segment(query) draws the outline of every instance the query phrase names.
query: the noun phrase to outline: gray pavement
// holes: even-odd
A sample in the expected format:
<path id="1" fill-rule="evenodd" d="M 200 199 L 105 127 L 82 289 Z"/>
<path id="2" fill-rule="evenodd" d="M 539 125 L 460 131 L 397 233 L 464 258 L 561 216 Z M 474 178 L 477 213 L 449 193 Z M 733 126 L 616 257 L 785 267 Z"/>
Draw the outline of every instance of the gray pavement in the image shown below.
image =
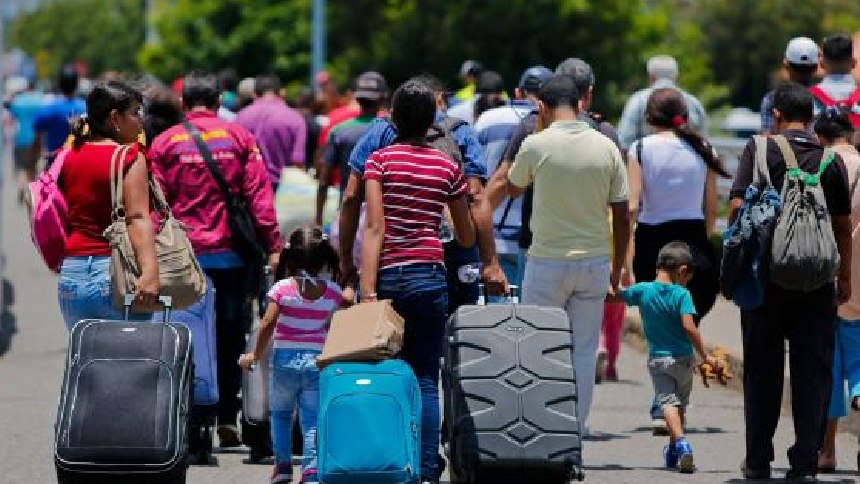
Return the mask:
<path id="1" fill-rule="evenodd" d="M 30 242 L 24 211 L 15 203 L 13 190 L 7 189 L 4 195 L 4 245 L 6 252 L 7 293 L 13 300 L 0 319 L 0 484 L 55 483 L 52 456 L 53 424 L 66 344 L 66 333 L 59 314 L 56 296 L 56 278 L 43 267 Z M 690 477 L 659 469 L 663 438 L 652 437 L 648 429 L 647 410 L 651 392 L 643 355 L 626 345 L 619 363 L 621 382 L 598 386 L 590 426 L 594 436 L 585 444 L 587 482 L 616 483 L 651 482 L 667 483 L 678 482 L 731 482 L 739 477 L 738 465 L 744 453 L 742 395 L 730 389 L 695 386 L 689 418 L 689 435 L 700 471 Z M 219 466 L 215 467 L 192 467 L 188 481 L 193 484 L 228 482 L 238 484 L 266 482 L 271 467 L 245 464 L 243 451 L 218 451 Z M 854 437 L 844 434 L 839 439 L 839 460 L 852 471 L 824 481 L 854 483 L 856 446 Z M 777 468 L 786 469 L 785 451 L 791 440 L 791 421 L 786 417 L 781 421 L 777 439 Z M 726 317 L 712 329 L 732 330 Z M 712 323 L 706 319 L 706 331 Z"/>

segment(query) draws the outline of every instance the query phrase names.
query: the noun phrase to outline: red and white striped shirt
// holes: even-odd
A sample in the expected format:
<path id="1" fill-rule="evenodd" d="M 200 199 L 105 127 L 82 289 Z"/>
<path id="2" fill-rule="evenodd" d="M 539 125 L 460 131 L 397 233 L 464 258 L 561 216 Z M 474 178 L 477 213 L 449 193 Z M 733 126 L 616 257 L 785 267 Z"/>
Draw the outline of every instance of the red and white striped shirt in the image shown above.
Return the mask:
<path id="1" fill-rule="evenodd" d="M 439 228 L 444 209 L 449 201 L 465 195 L 467 188 L 461 169 L 458 164 L 440 151 L 428 146 L 418 146 L 403 144 L 395 144 L 375 152 L 368 158 L 364 174 L 364 180 L 376 180 L 381 184 L 383 196 L 383 209 L 385 225 L 384 241 L 380 258 L 380 269 L 418 263 L 443 263 L 444 253 L 439 237 Z"/>
<path id="2" fill-rule="evenodd" d="M 321 297 L 315 300 L 309 300 L 302 297 L 297 279 L 293 278 L 288 278 L 275 283 L 268 293 L 268 298 L 278 305 L 279 311 L 274 338 L 274 348 L 297 349 L 311 349 L 321 351 L 327 335 L 328 329 L 327 325 L 331 315 L 340 306 L 342 299 L 342 290 L 335 282 L 325 281 L 326 287 Z"/>

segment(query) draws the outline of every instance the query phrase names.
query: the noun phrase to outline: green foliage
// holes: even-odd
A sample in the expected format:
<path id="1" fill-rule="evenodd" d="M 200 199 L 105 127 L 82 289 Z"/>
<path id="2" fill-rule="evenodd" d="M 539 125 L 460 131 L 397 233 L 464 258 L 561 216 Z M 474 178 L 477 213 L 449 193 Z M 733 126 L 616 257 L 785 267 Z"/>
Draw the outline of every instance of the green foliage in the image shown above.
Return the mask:
<path id="1" fill-rule="evenodd" d="M 63 63 L 79 60 L 85 61 L 93 72 L 101 72 L 107 70 L 130 70 L 135 68 L 135 55 L 144 40 L 143 3 L 139 0 L 59 0 L 44 5 L 35 11 L 23 14 L 11 24 L 9 35 L 10 43 L 39 58 L 41 74 L 52 76 Z"/>

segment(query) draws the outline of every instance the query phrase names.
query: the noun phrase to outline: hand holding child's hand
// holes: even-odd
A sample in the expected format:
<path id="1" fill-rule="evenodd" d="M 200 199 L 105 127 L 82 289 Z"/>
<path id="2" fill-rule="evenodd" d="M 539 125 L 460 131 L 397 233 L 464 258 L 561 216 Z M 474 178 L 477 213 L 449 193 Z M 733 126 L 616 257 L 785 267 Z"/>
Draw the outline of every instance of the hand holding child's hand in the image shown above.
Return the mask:
<path id="1" fill-rule="evenodd" d="M 246 353 L 241 355 L 238 361 L 239 366 L 246 370 L 251 370 L 252 366 L 256 364 L 257 360 L 252 353 Z"/>

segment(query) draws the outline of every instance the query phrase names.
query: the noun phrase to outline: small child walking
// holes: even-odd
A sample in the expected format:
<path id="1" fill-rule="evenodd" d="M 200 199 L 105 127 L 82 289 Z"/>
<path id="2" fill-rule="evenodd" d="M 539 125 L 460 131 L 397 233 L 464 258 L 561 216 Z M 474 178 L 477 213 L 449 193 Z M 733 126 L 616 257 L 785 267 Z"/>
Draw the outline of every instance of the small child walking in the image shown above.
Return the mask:
<path id="1" fill-rule="evenodd" d="M 274 335 L 270 384 L 271 431 L 276 462 L 270 484 L 282 484 L 292 482 L 292 421 L 294 411 L 297 407 L 304 439 L 301 484 L 318 484 L 315 448 L 319 394 L 319 371 L 316 366 L 316 359 L 322 350 L 332 313 L 341 306 L 343 300 L 342 289 L 333 281 L 319 277 L 325 271 L 330 271 L 336 281 L 339 262 L 337 254 L 320 229 L 315 227 L 304 227 L 294 231 L 282 252 L 275 274 L 275 283 L 267 294 L 268 302 L 254 351 L 241 355 L 238 364 L 248 371 L 264 354 Z"/>
<path id="2" fill-rule="evenodd" d="M 683 242 L 671 242 L 662 248 L 658 255 L 655 281 L 637 283 L 621 291 L 620 296 L 628 305 L 639 307 L 649 351 L 648 365 L 658 404 L 662 407 L 663 414 L 669 431 L 670 440 L 663 453 L 665 467 L 679 470 L 682 474 L 695 472 L 692 447 L 684 435 L 685 412 L 693 385 L 694 349 L 704 361 L 718 368 L 720 363 L 712 356 L 708 354 L 694 320 L 696 310 L 690 293 L 685 286 L 694 273 L 693 259 L 689 246 Z"/>

